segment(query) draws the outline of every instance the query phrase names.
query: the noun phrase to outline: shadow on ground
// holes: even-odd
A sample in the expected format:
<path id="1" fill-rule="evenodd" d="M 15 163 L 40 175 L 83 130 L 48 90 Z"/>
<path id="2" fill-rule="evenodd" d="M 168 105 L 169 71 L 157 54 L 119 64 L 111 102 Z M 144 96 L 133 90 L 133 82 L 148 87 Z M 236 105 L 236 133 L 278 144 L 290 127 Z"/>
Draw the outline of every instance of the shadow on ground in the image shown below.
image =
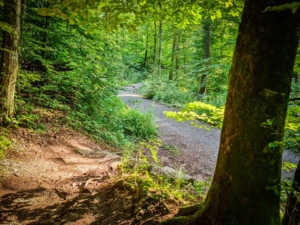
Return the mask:
<path id="1" fill-rule="evenodd" d="M 66 224 L 104 224 L 108 225 L 123 224 L 158 224 L 158 220 L 165 215 L 169 213 L 165 205 L 152 199 L 148 199 L 143 204 L 142 208 L 136 208 L 141 199 L 136 198 L 135 194 L 122 188 L 109 184 L 96 191 L 82 190 L 77 193 L 70 194 L 62 191 L 50 191 L 44 188 L 40 188 L 3 195 L 0 200 L 1 209 L 0 218 L 1 224 L 10 224 L 17 221 L 23 224 L 37 225 L 46 224 L 55 224 L 59 225 Z M 40 206 L 38 199 L 47 198 L 54 203 L 43 206 Z"/>

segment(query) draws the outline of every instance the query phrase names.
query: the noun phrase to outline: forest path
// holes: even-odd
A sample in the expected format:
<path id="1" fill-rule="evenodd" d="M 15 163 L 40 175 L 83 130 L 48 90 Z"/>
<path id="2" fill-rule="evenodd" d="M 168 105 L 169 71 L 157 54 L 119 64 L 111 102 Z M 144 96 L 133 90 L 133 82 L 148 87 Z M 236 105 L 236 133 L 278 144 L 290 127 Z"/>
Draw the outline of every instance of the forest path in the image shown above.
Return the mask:
<path id="1" fill-rule="evenodd" d="M 178 122 L 165 116 L 164 111 L 176 111 L 176 109 L 164 105 L 145 98 L 137 93 L 141 83 L 133 84 L 126 87 L 123 87 L 118 96 L 123 99 L 123 101 L 131 107 L 139 110 L 143 112 L 151 111 L 155 117 L 155 122 L 158 126 L 158 130 L 161 138 L 165 144 L 162 146 L 167 146 L 158 153 L 159 159 L 163 166 L 167 166 L 175 169 L 179 169 L 183 167 L 185 172 L 197 180 L 204 180 L 213 176 L 213 175 L 218 154 L 220 135 L 220 129 L 212 128 L 208 130 L 194 127 L 187 121 L 183 123 Z M 288 161 L 294 163 L 298 163 L 300 156 L 286 150 L 283 155 L 283 161 Z M 287 172 L 283 171 L 283 178 L 288 177 L 292 178 L 294 171 Z M 179 149 L 180 154 L 173 154 L 178 152 Z M 175 152 L 174 149 L 178 149 Z"/>

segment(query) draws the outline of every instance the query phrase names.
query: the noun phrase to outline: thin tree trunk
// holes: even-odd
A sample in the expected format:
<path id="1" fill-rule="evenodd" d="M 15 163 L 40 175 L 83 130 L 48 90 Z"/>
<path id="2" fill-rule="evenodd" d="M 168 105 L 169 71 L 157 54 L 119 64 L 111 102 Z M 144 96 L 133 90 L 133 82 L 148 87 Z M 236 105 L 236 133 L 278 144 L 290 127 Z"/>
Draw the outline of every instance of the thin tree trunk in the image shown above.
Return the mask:
<path id="1" fill-rule="evenodd" d="M 203 57 L 206 68 L 207 67 L 209 66 L 209 62 L 208 61 L 210 57 L 210 31 L 211 23 L 210 19 L 206 19 L 208 20 L 204 20 L 204 24 L 203 27 L 204 31 L 204 35 L 203 42 L 204 40 L 203 47 L 203 51 L 204 55 Z M 207 87 L 206 83 L 208 74 L 208 71 L 205 71 L 201 76 L 199 94 L 206 94 L 207 92 Z"/>
<path id="2" fill-rule="evenodd" d="M 159 55 L 158 60 L 158 77 L 161 77 L 162 61 L 162 21 L 159 21 L 159 52 L 158 57 Z"/>
<path id="3" fill-rule="evenodd" d="M 42 58 L 45 59 L 46 59 L 46 54 L 47 40 L 48 34 L 47 29 L 48 29 L 50 25 L 50 20 L 49 22 L 50 18 L 47 16 L 43 19 L 45 20 L 44 27 L 45 31 L 44 32 L 43 43 L 43 47 L 44 49 L 42 51 Z M 48 7 L 49 3 L 47 3 L 46 2 L 45 7 Z"/>
<path id="4" fill-rule="evenodd" d="M 156 65 L 156 57 L 157 43 L 157 30 L 156 21 L 154 21 L 154 35 L 153 39 L 154 37 L 153 41 L 154 39 L 153 52 L 153 65 Z"/>
<path id="5" fill-rule="evenodd" d="M 14 33 L 3 32 L 2 51 L 0 66 L 0 112 L 1 114 L 0 119 L 0 123 L 4 122 L 6 118 L 12 118 L 14 114 L 14 103 L 15 89 L 18 72 L 19 55 L 20 25 L 21 0 L 6 0 L 4 8 L 4 22 L 8 23 L 14 29 Z"/>
<path id="6" fill-rule="evenodd" d="M 143 66 L 146 67 L 147 67 L 148 57 L 148 52 L 149 38 L 148 32 L 147 30 L 146 39 L 146 45 L 145 50 L 144 61 Z"/>
<path id="7" fill-rule="evenodd" d="M 135 56 L 137 60 L 138 58 L 138 48 L 139 36 L 138 31 L 136 35 L 136 39 L 135 52 Z"/>
<path id="8" fill-rule="evenodd" d="M 169 73 L 169 80 L 173 80 L 174 76 L 174 71 L 176 71 L 176 75 L 177 74 L 179 66 L 178 57 L 179 41 L 179 34 L 175 34 L 173 38 L 172 52 L 171 59 L 171 69 Z"/>

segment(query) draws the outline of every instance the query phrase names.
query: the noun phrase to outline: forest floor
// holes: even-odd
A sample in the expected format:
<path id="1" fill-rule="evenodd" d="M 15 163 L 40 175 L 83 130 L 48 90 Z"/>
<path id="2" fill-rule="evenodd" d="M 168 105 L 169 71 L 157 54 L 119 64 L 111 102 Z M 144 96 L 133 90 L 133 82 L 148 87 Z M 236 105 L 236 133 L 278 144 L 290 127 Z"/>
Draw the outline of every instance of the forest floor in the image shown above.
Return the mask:
<path id="1" fill-rule="evenodd" d="M 0 224 L 20 225 L 32 224 L 51 224 L 55 225 L 64 224 L 73 225 L 94 224 L 118 225 L 141 224 L 154 224 L 175 214 L 181 204 L 174 200 L 170 200 L 162 202 L 151 198 L 144 199 L 137 193 L 123 185 L 117 168 L 121 158 L 121 152 L 117 149 L 110 147 L 104 143 L 98 143 L 86 135 L 62 126 L 56 126 L 64 116 L 61 112 L 50 112 L 37 109 L 35 113 L 43 115 L 42 123 L 48 128 L 46 133 L 37 133 L 25 128 L 13 129 L 9 138 L 15 142 L 13 151 L 8 159 L 0 162 L 0 168 L 5 175 L 0 180 Z"/>
<path id="2" fill-rule="evenodd" d="M 88 136 L 60 125 L 65 116 L 61 111 L 46 111 L 42 109 L 36 109 L 33 113 L 40 115 L 42 124 L 48 128 L 46 132 L 38 132 L 25 128 L 12 129 L 10 139 L 14 141 L 14 148 L 6 161 L 0 161 L 0 169 L 4 175 L 0 178 L 0 224 L 20 225 L 59 224 L 75 225 L 92 224 L 120 225 L 143 224 L 155 224 L 176 214 L 182 203 L 175 200 L 158 200 L 150 197 L 145 199 L 137 192 L 124 186 L 118 168 L 122 154 L 120 150 L 109 146 L 104 143 L 98 143 Z M 155 120 L 158 125 L 160 136 L 163 142 L 158 158 L 163 167 L 182 170 L 196 180 L 203 180 L 212 177 L 217 156 L 220 130 L 216 129 L 205 130 L 190 126 L 188 122 L 178 123 L 164 116 L 163 111 L 175 110 L 142 97 L 136 93 L 139 84 L 122 89 L 119 95 L 130 106 L 143 111 L 151 110 L 155 116 Z M 288 160 L 296 161 L 295 155 L 285 153 Z"/>

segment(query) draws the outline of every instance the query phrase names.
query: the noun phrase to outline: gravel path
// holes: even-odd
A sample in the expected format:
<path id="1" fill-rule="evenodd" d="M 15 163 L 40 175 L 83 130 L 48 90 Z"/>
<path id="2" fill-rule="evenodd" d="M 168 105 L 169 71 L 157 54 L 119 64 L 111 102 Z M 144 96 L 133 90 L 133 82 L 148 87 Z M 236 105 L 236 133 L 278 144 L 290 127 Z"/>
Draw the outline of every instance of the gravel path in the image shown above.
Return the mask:
<path id="1" fill-rule="evenodd" d="M 166 111 L 173 111 L 177 110 L 148 99 L 145 99 L 137 93 L 140 86 L 140 84 L 133 84 L 123 88 L 119 93 L 119 97 L 132 108 L 138 109 L 144 112 L 150 110 L 155 116 L 155 121 L 158 126 L 159 133 L 165 145 L 170 147 L 159 152 L 159 158 L 163 166 L 167 166 L 178 170 L 183 168 L 185 172 L 197 180 L 204 180 L 213 176 L 218 152 L 220 133 L 220 129 L 211 128 L 210 130 L 196 128 L 190 125 L 188 121 L 182 123 L 166 118 L 163 112 Z M 283 155 L 283 160 L 297 163 L 300 157 L 290 152 L 285 151 Z M 283 170 L 283 177 L 293 177 L 293 171 L 287 172 Z M 174 154 L 174 149 L 178 149 L 181 149 L 180 154 Z"/>

